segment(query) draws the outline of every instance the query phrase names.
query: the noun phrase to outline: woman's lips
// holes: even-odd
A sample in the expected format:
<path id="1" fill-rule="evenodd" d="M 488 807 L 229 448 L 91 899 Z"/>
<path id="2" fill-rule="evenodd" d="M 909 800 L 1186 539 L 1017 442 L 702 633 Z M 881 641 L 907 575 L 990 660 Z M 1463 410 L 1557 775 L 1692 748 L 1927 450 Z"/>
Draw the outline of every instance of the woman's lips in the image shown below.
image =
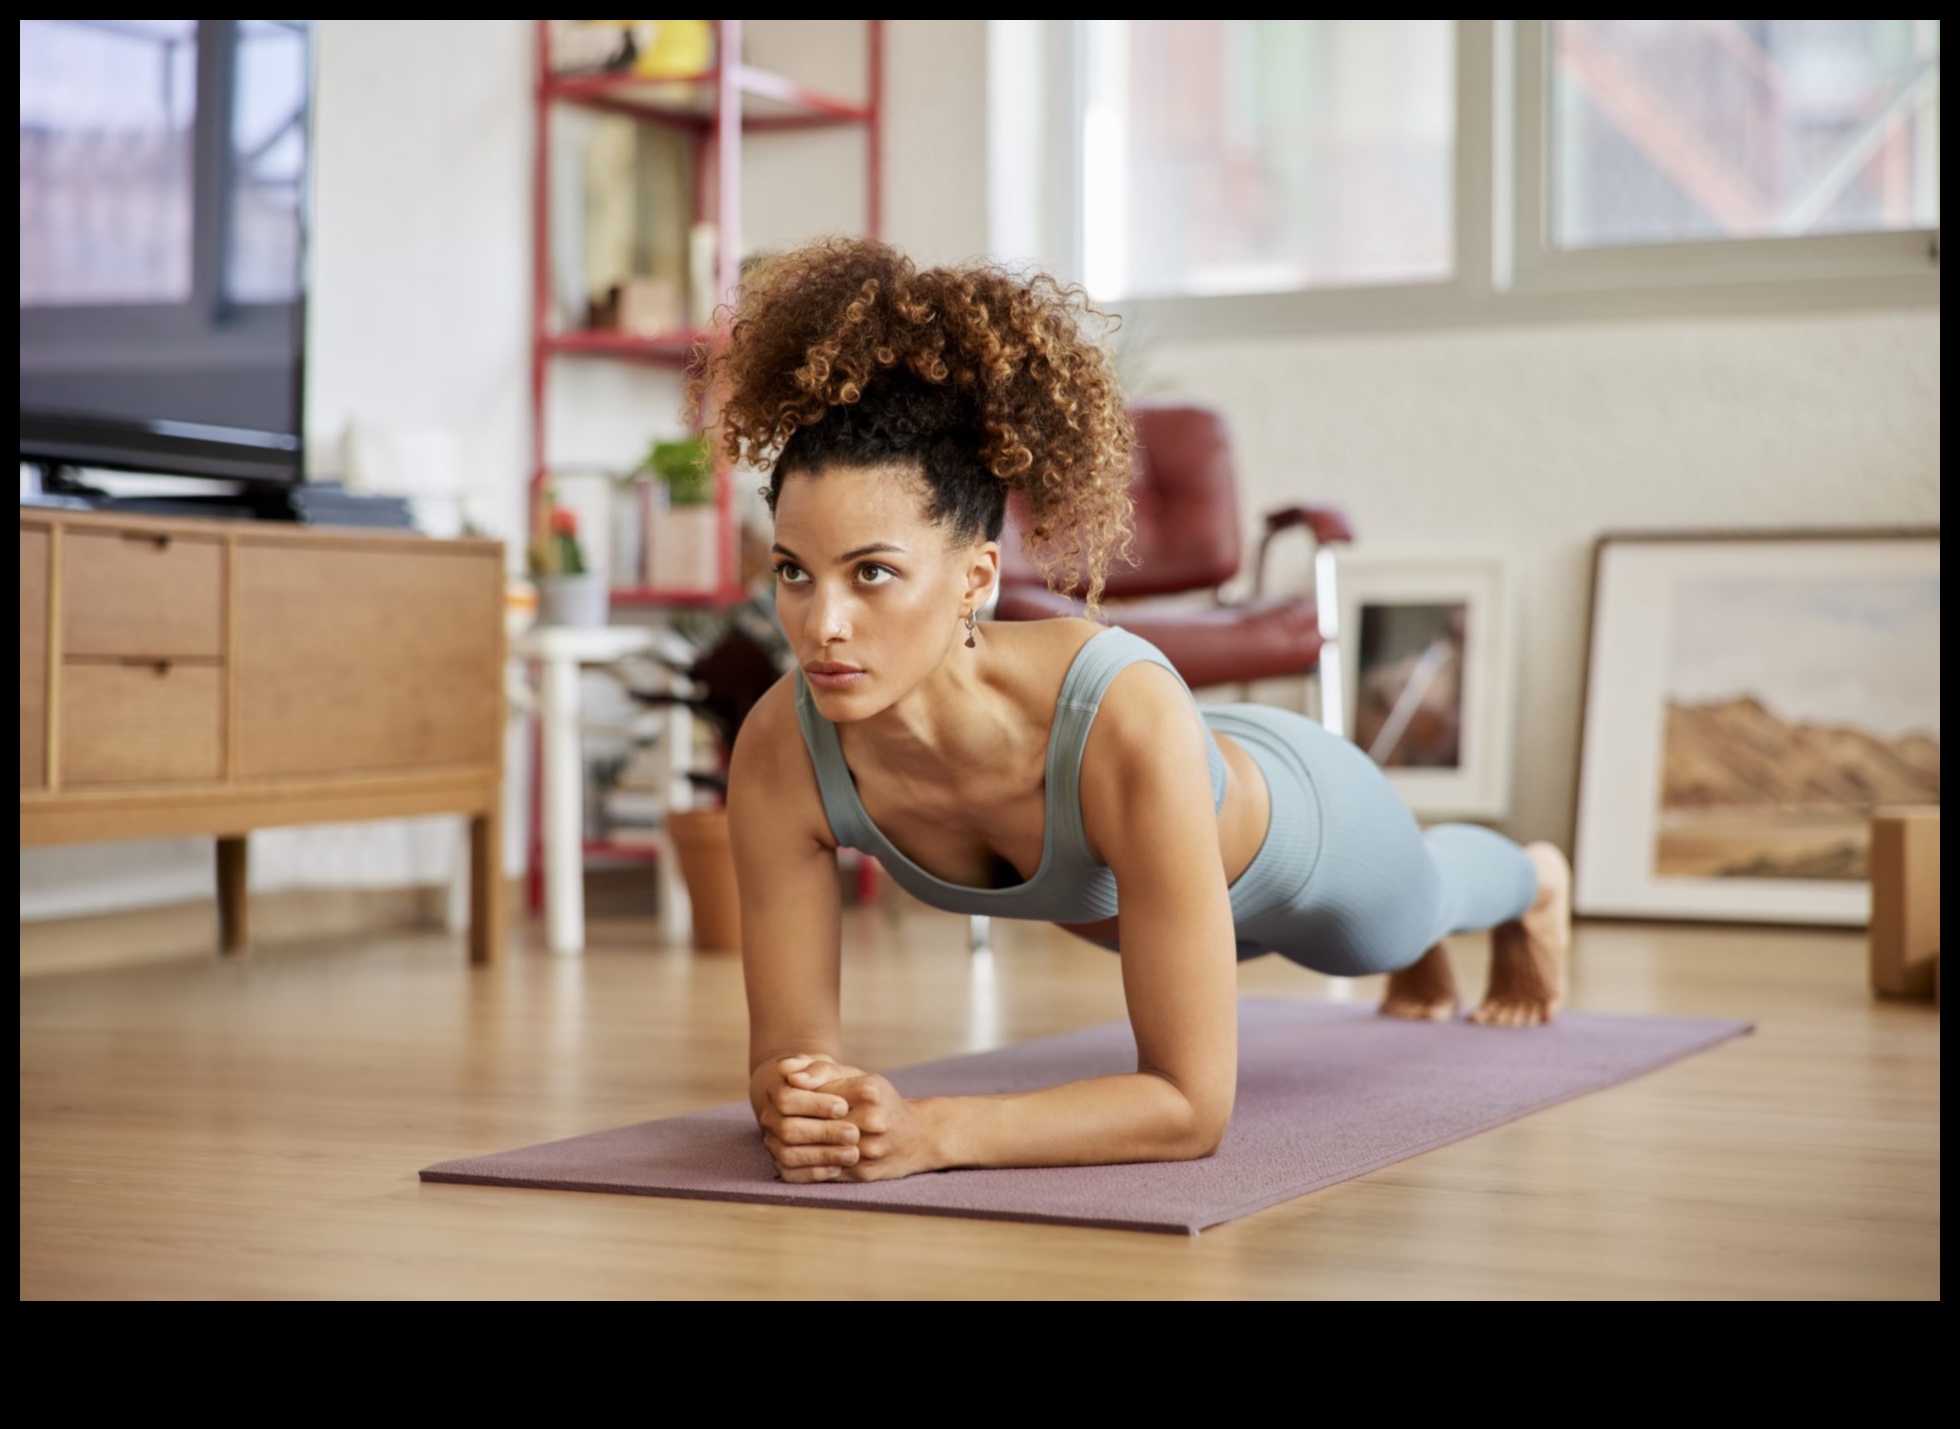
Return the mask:
<path id="1" fill-rule="evenodd" d="M 839 690 L 849 688 L 866 677 L 866 672 L 861 669 L 839 665 L 827 668 L 819 666 L 805 666 L 804 675 L 814 687 L 827 690 Z"/>

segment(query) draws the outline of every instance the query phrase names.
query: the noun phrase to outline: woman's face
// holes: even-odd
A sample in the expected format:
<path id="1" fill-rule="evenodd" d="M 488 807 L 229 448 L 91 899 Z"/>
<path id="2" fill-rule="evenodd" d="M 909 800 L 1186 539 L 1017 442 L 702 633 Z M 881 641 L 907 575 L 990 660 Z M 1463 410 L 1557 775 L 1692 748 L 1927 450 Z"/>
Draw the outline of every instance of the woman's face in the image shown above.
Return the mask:
<path id="1" fill-rule="evenodd" d="M 984 602 L 998 564 L 998 544 L 988 540 L 955 546 L 946 527 L 927 519 L 924 479 L 906 467 L 831 467 L 819 476 L 786 476 L 777 495 L 774 554 L 777 613 L 820 711 L 833 722 L 861 720 L 891 706 L 936 671 L 965 637 L 962 616 Z"/>

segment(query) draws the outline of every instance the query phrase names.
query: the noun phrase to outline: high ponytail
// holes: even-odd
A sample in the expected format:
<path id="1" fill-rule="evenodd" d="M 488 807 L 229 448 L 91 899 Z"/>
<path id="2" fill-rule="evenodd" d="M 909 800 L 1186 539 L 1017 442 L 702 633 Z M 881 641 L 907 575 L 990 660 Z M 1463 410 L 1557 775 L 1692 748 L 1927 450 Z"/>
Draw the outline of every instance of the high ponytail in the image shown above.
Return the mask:
<path id="1" fill-rule="evenodd" d="M 1027 555 L 1054 589 L 1077 591 L 1095 612 L 1112 558 L 1131 559 L 1131 428 L 1108 352 L 1087 329 L 1095 315 L 1082 292 L 1041 274 L 1023 277 L 989 265 L 919 270 L 897 249 L 871 240 L 831 239 L 766 260 L 746 274 L 726 345 L 711 360 L 696 391 L 720 394 L 716 437 L 732 461 L 773 468 L 765 494 L 772 509 L 786 475 L 819 474 L 832 465 L 917 464 L 930 490 L 929 514 L 963 540 L 1000 539 L 1008 495 L 1017 495 Z"/>

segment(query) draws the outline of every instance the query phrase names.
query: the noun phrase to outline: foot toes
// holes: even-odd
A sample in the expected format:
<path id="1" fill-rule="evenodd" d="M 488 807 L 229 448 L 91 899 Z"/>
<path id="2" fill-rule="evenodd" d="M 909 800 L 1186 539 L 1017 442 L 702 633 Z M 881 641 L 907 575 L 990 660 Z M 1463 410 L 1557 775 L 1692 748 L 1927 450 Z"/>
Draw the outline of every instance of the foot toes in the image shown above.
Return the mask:
<path id="1" fill-rule="evenodd" d="M 1424 1020 L 1434 1022 L 1445 1022 L 1454 1019 L 1458 1006 L 1452 1001 L 1435 1001 L 1423 999 L 1392 998 L 1384 1000 L 1379 1009 L 1380 1015 L 1409 1020 Z"/>
<path id="2" fill-rule="evenodd" d="M 1553 1021 L 1555 1009 L 1551 1003 L 1534 1000 L 1507 1000 L 1487 1000 L 1467 1015 L 1467 1020 L 1477 1025 L 1499 1027 L 1519 1027 L 1545 1025 Z"/>
<path id="3" fill-rule="evenodd" d="M 1552 1021 L 1553 1011 L 1549 1004 L 1531 1000 L 1491 999 L 1467 1014 L 1467 1020 L 1477 1025 L 1496 1027 L 1517 1027 L 1543 1025 Z"/>

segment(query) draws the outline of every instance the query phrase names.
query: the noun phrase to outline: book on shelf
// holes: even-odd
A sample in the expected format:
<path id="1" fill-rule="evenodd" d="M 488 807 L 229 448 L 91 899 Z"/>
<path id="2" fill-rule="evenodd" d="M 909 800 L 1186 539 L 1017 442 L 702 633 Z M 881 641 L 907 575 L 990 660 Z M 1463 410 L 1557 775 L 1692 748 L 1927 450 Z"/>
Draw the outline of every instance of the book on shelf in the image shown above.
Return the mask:
<path id="1" fill-rule="evenodd" d="M 604 794 L 602 803 L 608 822 L 651 825 L 660 822 L 664 816 L 667 800 L 660 790 L 624 788 L 615 787 Z"/>
<path id="2" fill-rule="evenodd" d="M 663 831 L 659 825 L 622 824 L 609 827 L 604 841 L 611 845 L 624 848 L 659 848 Z"/>

